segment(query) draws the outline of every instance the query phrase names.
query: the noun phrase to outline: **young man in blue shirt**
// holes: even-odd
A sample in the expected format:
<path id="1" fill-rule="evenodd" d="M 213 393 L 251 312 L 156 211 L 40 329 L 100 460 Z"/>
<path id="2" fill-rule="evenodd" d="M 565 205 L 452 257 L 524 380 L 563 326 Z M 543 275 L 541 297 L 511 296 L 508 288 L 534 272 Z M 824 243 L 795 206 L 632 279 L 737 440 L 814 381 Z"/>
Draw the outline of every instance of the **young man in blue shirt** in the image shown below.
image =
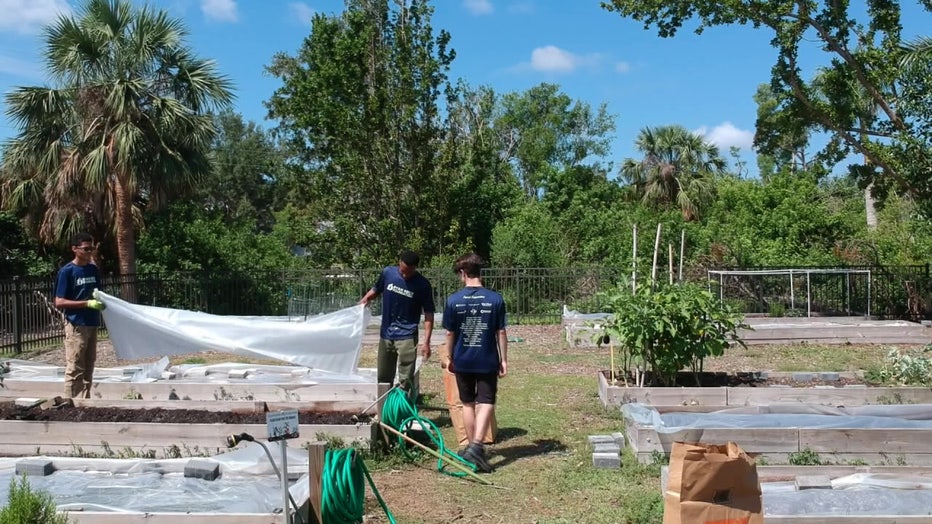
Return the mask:
<path id="1" fill-rule="evenodd" d="M 498 379 L 507 375 L 507 323 L 505 302 L 500 294 L 484 287 L 480 277 L 480 271 L 485 262 L 475 253 L 457 259 L 454 268 L 465 286 L 447 299 L 443 314 L 443 327 L 447 330 L 445 348 L 449 369 L 455 374 L 460 397 L 463 407 L 463 419 L 469 443 L 460 456 L 476 465 L 479 470 L 490 473 L 495 469 L 486 459 L 483 441 L 494 413 L 498 386 Z"/>
<path id="2" fill-rule="evenodd" d="M 93 255 L 96 250 L 93 237 L 87 233 L 78 233 L 71 238 L 71 249 L 74 255 L 74 259 L 59 270 L 55 294 L 55 306 L 63 310 L 67 321 L 65 327 L 65 348 L 66 364 L 64 394 L 68 398 L 89 398 L 96 358 L 97 331 L 101 323 L 100 311 L 105 307 L 103 303 L 93 298 L 94 290 L 102 288 L 100 273 L 93 259 Z"/>
<path id="3" fill-rule="evenodd" d="M 383 269 L 375 284 L 362 298 L 360 303 L 367 306 L 374 297 L 382 295 L 382 312 L 377 362 L 378 383 L 394 384 L 397 365 L 400 385 L 410 396 L 413 392 L 419 333 L 418 329 L 422 312 L 424 317 L 424 340 L 421 346 L 421 353 L 425 361 L 431 356 L 430 344 L 433 326 L 435 307 L 432 287 L 428 279 L 418 272 L 419 256 L 410 250 L 400 252 L 398 266 L 390 266 Z"/>

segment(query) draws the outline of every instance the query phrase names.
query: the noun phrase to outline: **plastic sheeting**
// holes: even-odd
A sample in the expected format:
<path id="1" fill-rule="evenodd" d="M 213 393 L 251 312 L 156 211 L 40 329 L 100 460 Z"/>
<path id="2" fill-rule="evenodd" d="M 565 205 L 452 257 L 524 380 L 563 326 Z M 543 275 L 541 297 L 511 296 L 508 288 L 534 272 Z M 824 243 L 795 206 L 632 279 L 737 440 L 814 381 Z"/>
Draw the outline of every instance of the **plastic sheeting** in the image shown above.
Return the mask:
<path id="1" fill-rule="evenodd" d="M 341 375 L 351 375 L 356 373 L 365 328 L 368 322 L 368 309 L 360 305 L 323 315 L 306 318 L 223 316 L 183 310 L 133 304 L 99 291 L 99 297 L 106 305 L 103 316 L 116 353 L 120 359 L 135 360 L 173 355 L 215 351 L 253 358 L 273 359 Z"/>
<path id="2" fill-rule="evenodd" d="M 639 424 L 652 426 L 658 433 L 674 433 L 683 430 L 717 428 L 906 428 L 923 429 L 932 428 L 932 405 L 897 405 L 842 408 L 804 404 L 782 405 L 778 408 L 771 406 L 776 412 L 761 412 L 761 408 L 769 408 L 764 406 L 750 408 L 751 413 L 747 413 L 748 408 L 730 409 L 707 413 L 669 413 L 661 414 L 655 409 L 645 404 L 634 403 L 622 405 L 622 411 L 625 417 Z"/>
<path id="3" fill-rule="evenodd" d="M 785 516 L 803 515 L 810 516 L 822 515 L 827 516 L 928 515 L 932 502 L 932 490 L 922 489 L 897 489 L 896 487 L 879 485 L 869 478 L 850 479 L 856 475 L 838 478 L 832 481 L 833 489 L 815 489 L 796 491 L 793 483 L 762 483 L 763 501 L 765 518 L 778 515 Z M 837 482 L 850 484 L 843 489 L 833 488 Z M 867 474 L 868 478 L 879 476 L 874 474 Z"/>
<path id="4" fill-rule="evenodd" d="M 563 305 L 563 319 L 565 324 L 568 321 L 596 321 L 603 320 L 609 317 L 611 313 L 581 313 L 577 311 L 568 309 L 567 305 Z"/>
<path id="5" fill-rule="evenodd" d="M 132 459 L 101 459 L 46 457 L 33 457 L 28 460 L 51 460 L 56 470 L 52 475 L 27 477 L 31 488 L 49 493 L 59 509 L 119 512 L 271 513 L 281 509 L 283 502 L 281 484 L 261 446 L 257 443 L 248 443 L 230 452 L 199 460 L 213 460 L 220 465 L 221 477 L 212 481 L 184 477 L 184 467 L 191 458 L 156 460 Z M 298 478 L 290 486 L 291 495 L 299 504 L 309 497 L 309 484 L 307 479 L 308 459 L 306 450 L 287 447 L 289 478 Z M 8 494 L 6 488 L 15 474 L 15 463 L 21 459 L 5 458 L 0 460 L 0 507 L 6 505 Z M 267 444 L 272 458 L 280 470 L 280 450 L 275 443 Z"/>

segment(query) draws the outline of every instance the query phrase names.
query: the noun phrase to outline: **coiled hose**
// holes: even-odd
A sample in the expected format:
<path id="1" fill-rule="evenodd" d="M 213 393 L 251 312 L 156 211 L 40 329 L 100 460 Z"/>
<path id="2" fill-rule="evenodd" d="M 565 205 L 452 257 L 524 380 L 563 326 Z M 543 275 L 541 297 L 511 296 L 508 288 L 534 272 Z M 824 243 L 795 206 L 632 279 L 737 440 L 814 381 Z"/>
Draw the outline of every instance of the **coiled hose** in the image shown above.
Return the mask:
<path id="1" fill-rule="evenodd" d="M 435 446 L 440 457 L 437 462 L 437 470 L 445 474 L 456 477 L 464 477 L 465 473 L 457 471 L 447 471 L 444 462 L 444 457 L 448 460 L 455 460 L 475 472 L 476 468 L 474 464 L 463 459 L 457 454 L 446 449 L 441 432 L 431 420 L 420 417 L 416 408 L 403 390 L 397 388 L 389 392 L 384 402 L 381 417 L 382 423 L 386 424 L 403 434 L 410 430 L 415 422 L 419 425 L 420 429 L 426 433 Z M 405 440 L 401 435 L 396 437 L 402 450 L 408 458 L 412 458 Z"/>
<path id="2" fill-rule="evenodd" d="M 368 480 L 369 485 L 391 524 L 396 522 L 393 515 L 379 493 L 363 461 L 352 448 L 339 450 L 328 450 L 325 455 L 324 464 L 322 472 L 321 515 L 323 522 L 330 524 L 354 524 L 363 522 L 365 491 L 365 481 Z"/>

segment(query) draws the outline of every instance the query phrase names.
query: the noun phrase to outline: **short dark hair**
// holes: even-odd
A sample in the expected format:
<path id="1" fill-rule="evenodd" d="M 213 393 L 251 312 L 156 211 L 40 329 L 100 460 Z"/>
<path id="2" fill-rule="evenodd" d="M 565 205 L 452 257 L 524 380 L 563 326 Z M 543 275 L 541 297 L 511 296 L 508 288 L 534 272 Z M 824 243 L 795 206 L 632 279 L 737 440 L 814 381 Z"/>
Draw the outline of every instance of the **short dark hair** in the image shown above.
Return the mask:
<path id="1" fill-rule="evenodd" d="M 485 261 L 477 254 L 471 253 L 457 259 L 454 265 L 454 271 L 458 273 L 461 271 L 465 271 L 466 275 L 471 278 L 478 278 L 481 274 L 481 268 L 485 265 Z"/>
<path id="2" fill-rule="evenodd" d="M 409 250 L 402 250 L 398 256 L 399 260 L 407 265 L 412 267 L 416 267 L 419 265 L 420 259 L 419 255 L 413 251 Z"/>
<path id="3" fill-rule="evenodd" d="M 89 242 L 93 243 L 94 239 L 92 235 L 86 232 L 80 232 L 75 234 L 71 237 L 70 244 L 72 246 L 78 246 L 85 242 Z"/>

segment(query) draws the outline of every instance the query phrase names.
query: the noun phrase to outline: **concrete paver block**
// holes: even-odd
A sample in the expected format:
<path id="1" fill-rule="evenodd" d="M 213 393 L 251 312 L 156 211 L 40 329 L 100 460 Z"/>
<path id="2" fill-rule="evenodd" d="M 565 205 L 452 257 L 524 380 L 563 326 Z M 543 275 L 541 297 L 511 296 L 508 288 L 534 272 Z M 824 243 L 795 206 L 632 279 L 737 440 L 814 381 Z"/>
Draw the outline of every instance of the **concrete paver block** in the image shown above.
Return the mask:
<path id="1" fill-rule="evenodd" d="M 837 372 L 819 372 L 819 378 L 824 381 L 836 381 L 840 380 L 840 374 Z"/>
<path id="2" fill-rule="evenodd" d="M 620 454 L 621 449 L 618 445 L 613 442 L 608 443 L 598 443 L 593 446 L 593 453 L 613 453 L 617 455 Z"/>
<path id="3" fill-rule="evenodd" d="M 614 432 L 611 436 L 616 444 L 623 449 L 626 443 L 624 433 L 620 432 Z"/>
<path id="4" fill-rule="evenodd" d="M 47 476 L 52 474 L 55 470 L 55 469 L 51 460 L 39 459 L 23 459 L 17 461 L 15 465 L 15 471 L 16 475 L 20 475 L 24 474 L 28 476 Z"/>
<path id="5" fill-rule="evenodd" d="M 616 453 L 592 453 L 593 467 L 604 469 L 619 469 L 621 465 L 621 457 Z"/>
<path id="6" fill-rule="evenodd" d="M 792 374 L 792 380 L 800 382 L 808 382 L 812 381 L 815 377 L 815 373 L 801 372 L 797 372 Z"/>
<path id="7" fill-rule="evenodd" d="M 213 460 L 197 459 L 192 459 L 185 464 L 184 473 L 184 478 L 196 478 L 209 481 L 216 480 L 220 475 L 220 470 L 219 463 Z"/>
<path id="8" fill-rule="evenodd" d="M 812 489 L 832 489 L 832 486 L 830 477 L 826 475 L 811 475 L 809 476 L 797 476 L 795 482 L 797 491 Z"/>
<path id="9" fill-rule="evenodd" d="M 587 439 L 590 446 L 594 446 L 598 444 L 607 443 L 612 443 L 615 441 L 611 435 L 590 435 Z"/>

